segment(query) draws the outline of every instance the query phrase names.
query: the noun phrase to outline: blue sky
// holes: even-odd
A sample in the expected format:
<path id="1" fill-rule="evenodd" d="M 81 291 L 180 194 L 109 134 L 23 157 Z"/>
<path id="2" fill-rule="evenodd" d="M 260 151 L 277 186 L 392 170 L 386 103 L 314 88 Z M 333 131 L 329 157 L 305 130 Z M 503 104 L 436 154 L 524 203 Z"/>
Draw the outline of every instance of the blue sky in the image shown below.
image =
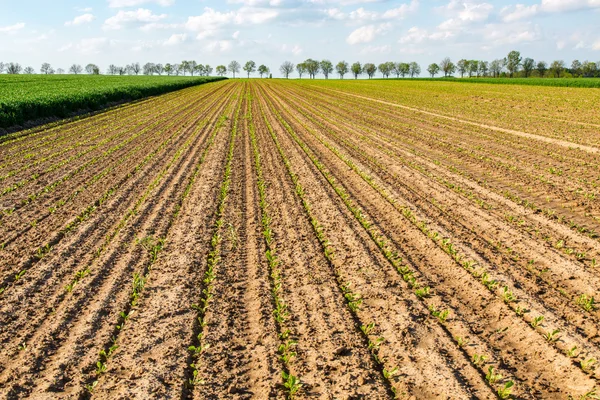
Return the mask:
<path id="1" fill-rule="evenodd" d="M 490 60 L 503 57 L 513 48 L 536 60 L 564 59 L 569 65 L 573 59 L 600 61 L 600 0 L 548 0 L 504 2 L 497 1 L 417 0 L 393 1 L 375 0 L 232 0 L 219 2 L 206 0 L 104 0 L 48 2 L 40 0 L 12 1 L 0 0 L 0 62 L 16 62 L 39 69 L 42 61 L 66 69 L 73 63 L 97 63 L 104 72 L 109 63 L 121 65 L 133 62 L 175 63 L 185 59 L 215 66 L 235 59 L 242 64 L 249 59 L 268 66 L 276 77 L 282 61 L 298 62 L 307 58 L 369 62 L 398 61 L 418 61 L 424 72 L 427 65 L 448 56 L 455 61 L 461 58 Z"/>

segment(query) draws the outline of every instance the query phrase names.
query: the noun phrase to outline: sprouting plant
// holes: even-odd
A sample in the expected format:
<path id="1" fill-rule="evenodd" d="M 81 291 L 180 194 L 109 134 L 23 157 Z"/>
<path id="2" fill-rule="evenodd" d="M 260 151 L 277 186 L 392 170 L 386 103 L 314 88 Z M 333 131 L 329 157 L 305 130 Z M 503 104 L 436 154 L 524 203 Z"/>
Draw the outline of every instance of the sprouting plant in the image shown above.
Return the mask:
<path id="1" fill-rule="evenodd" d="M 515 312 L 517 316 L 522 316 L 525 312 L 526 314 L 527 310 L 520 306 L 518 306 L 515 308 Z"/>
<path id="2" fill-rule="evenodd" d="M 96 366 L 96 374 L 99 375 L 107 371 L 106 363 L 101 361 L 97 361 Z"/>
<path id="3" fill-rule="evenodd" d="M 17 281 L 22 277 L 23 277 L 23 275 L 28 271 L 25 269 L 21 271 L 15 275 L 14 280 Z"/>
<path id="4" fill-rule="evenodd" d="M 95 388 L 98 384 L 98 380 L 96 380 L 91 383 L 92 384 L 87 384 L 86 383 L 85 388 L 89 393 L 93 393 L 93 392 Z"/>
<path id="5" fill-rule="evenodd" d="M 474 354 L 472 358 L 473 365 L 474 364 L 478 366 L 485 364 L 488 358 L 486 355 L 482 355 Z"/>
<path id="6" fill-rule="evenodd" d="M 490 290 L 494 290 L 498 283 L 496 280 L 491 279 L 487 273 L 485 272 L 484 272 L 481 277 L 481 280 L 484 285 Z"/>
<path id="7" fill-rule="evenodd" d="M 458 337 L 455 337 L 457 344 L 460 348 L 464 347 L 468 342 L 467 340 L 460 336 L 456 336 Z"/>
<path id="8" fill-rule="evenodd" d="M 567 355 L 571 358 L 577 357 L 578 356 L 580 352 L 577 347 L 578 346 L 573 346 L 572 348 L 567 351 Z"/>
<path id="9" fill-rule="evenodd" d="M 27 346 L 26 343 L 23 343 L 18 345 L 18 350 L 21 351 L 27 350 Z"/>
<path id="10" fill-rule="evenodd" d="M 379 337 L 373 341 L 369 340 L 368 349 L 371 350 L 378 350 L 382 343 L 383 344 L 385 342 L 385 338 L 381 337 Z"/>
<path id="11" fill-rule="evenodd" d="M 560 332 L 560 330 L 556 329 L 555 330 L 547 332 L 544 336 L 547 341 L 551 342 L 555 342 L 559 339 L 558 335 Z"/>
<path id="12" fill-rule="evenodd" d="M 192 363 L 192 364 L 189 365 L 193 368 L 192 376 L 193 377 L 189 378 L 188 383 L 190 386 L 194 386 L 203 384 L 204 382 L 199 376 L 199 370 L 198 370 L 196 365 Z"/>
<path id="13" fill-rule="evenodd" d="M 586 294 L 581 294 L 577 299 L 577 305 L 578 305 L 585 310 L 585 311 L 590 312 L 594 311 L 595 307 L 595 300 L 593 296 L 590 296 Z"/>
<path id="14" fill-rule="evenodd" d="M 373 330 L 375 328 L 375 324 L 374 323 L 370 323 L 366 325 L 362 325 L 361 328 L 360 328 L 363 333 L 368 336 Z"/>
<path id="15" fill-rule="evenodd" d="M 499 397 L 502 399 L 506 399 L 510 398 L 510 397 L 514 383 L 512 380 L 510 380 L 504 384 L 501 388 L 499 388 L 497 392 Z"/>
<path id="16" fill-rule="evenodd" d="M 513 302 L 516 300 L 516 296 L 512 293 L 507 286 L 504 286 L 503 288 L 502 295 L 504 302 L 508 304 L 509 303 Z"/>
<path id="17" fill-rule="evenodd" d="M 496 374 L 493 366 L 489 366 L 488 371 L 486 375 L 486 379 L 490 385 L 492 385 L 501 380 L 502 380 L 502 375 L 500 374 Z"/>
<path id="18" fill-rule="evenodd" d="M 291 399 L 298 393 L 302 386 L 300 379 L 293 375 L 289 374 L 282 370 L 282 375 L 284 383 L 284 387 L 288 390 L 288 398 Z"/>
<path id="19" fill-rule="evenodd" d="M 597 362 L 598 361 L 594 358 L 590 358 L 588 359 L 582 360 L 580 363 L 580 365 L 583 371 L 588 372 L 595 368 L 594 367 Z"/>
<path id="20" fill-rule="evenodd" d="M 386 368 L 383 368 L 383 374 L 385 378 L 389 380 L 396 376 L 398 373 L 398 367 L 395 367 L 388 371 Z"/>
<path id="21" fill-rule="evenodd" d="M 433 316 L 437 317 L 441 322 L 445 322 L 447 319 L 449 315 L 449 310 L 437 310 L 435 306 L 430 304 L 429 309 L 429 310 Z"/>
<path id="22" fill-rule="evenodd" d="M 531 322 L 531 326 L 534 328 L 539 327 L 543 320 L 544 320 L 544 316 L 542 315 L 535 317 Z"/>
<path id="23" fill-rule="evenodd" d="M 600 399 L 600 395 L 599 397 L 595 388 L 591 390 L 580 396 L 579 397 L 578 399 L 581 400 L 598 400 Z"/>
<path id="24" fill-rule="evenodd" d="M 430 287 L 426 286 L 428 287 L 420 288 L 415 290 L 415 294 L 420 298 L 425 298 L 429 296 L 430 294 Z"/>

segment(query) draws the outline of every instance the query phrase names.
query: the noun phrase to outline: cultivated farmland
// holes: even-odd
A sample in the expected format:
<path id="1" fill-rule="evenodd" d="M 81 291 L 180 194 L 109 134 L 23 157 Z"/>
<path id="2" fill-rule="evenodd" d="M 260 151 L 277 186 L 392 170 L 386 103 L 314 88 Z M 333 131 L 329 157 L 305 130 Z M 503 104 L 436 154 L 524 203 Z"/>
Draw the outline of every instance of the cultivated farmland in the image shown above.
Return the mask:
<path id="1" fill-rule="evenodd" d="M 216 399 L 317 398 L 590 399 L 597 395 L 600 313 L 595 302 L 600 294 L 600 206 L 598 202 L 600 134 L 599 91 L 588 89 L 475 84 L 423 81 L 288 81 L 254 79 L 220 81 L 151 98 L 89 117 L 11 137 L 0 144 L 0 343 L 0 393 L 3 398 L 175 398 Z"/>

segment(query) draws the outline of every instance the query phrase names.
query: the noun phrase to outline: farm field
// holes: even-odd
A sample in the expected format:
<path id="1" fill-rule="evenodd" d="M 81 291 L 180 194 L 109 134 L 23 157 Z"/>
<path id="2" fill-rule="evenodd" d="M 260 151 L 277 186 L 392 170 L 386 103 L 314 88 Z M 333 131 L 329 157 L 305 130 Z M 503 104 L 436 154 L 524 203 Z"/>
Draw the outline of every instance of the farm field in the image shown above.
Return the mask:
<path id="1" fill-rule="evenodd" d="M 42 398 L 331 399 L 451 398 L 456 399 L 594 399 L 600 376 L 600 313 L 594 300 L 600 297 L 600 209 L 599 196 L 600 116 L 597 111 L 600 92 L 594 89 L 494 85 L 420 81 L 296 81 L 251 79 L 220 81 L 176 91 L 0 142 L 0 399 Z"/>
<path id="2" fill-rule="evenodd" d="M 223 79 L 219 77 L 126 76 L 72 75 L 0 75 L 0 84 L 2 91 L 2 95 L 0 99 L 0 136 L 3 129 L 17 126 L 29 121 L 45 118 L 64 118 L 75 112 L 98 110 L 115 103 L 134 100 L 153 95 L 157 95 L 212 81 Z"/>

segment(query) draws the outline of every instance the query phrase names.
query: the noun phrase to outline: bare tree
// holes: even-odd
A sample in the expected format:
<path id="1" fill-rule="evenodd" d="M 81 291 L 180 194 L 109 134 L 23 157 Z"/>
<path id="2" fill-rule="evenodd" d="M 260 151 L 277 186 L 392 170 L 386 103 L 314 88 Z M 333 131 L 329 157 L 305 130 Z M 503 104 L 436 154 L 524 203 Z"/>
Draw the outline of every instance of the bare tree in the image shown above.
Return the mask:
<path id="1" fill-rule="evenodd" d="M 409 73 L 412 79 L 413 78 L 416 76 L 419 76 L 421 72 L 421 68 L 419 64 L 413 61 L 409 65 Z"/>
<path id="2" fill-rule="evenodd" d="M 286 61 L 280 66 L 280 71 L 285 78 L 288 79 L 290 74 L 294 71 L 294 69 L 295 65 L 292 62 Z"/>
<path id="3" fill-rule="evenodd" d="M 4 71 L 5 65 L 3 62 L 0 62 L 0 73 L 1 75 Z"/>
<path id="4" fill-rule="evenodd" d="M 206 76 L 210 76 L 212 74 L 213 70 L 213 68 L 208 64 L 207 63 L 204 67 L 204 72 Z"/>
<path id="5" fill-rule="evenodd" d="M 107 69 L 107 74 L 110 75 L 116 75 L 118 72 L 118 67 L 115 65 L 114 64 L 110 64 Z"/>
<path id="6" fill-rule="evenodd" d="M 191 76 L 193 76 L 195 71 L 198 71 L 198 64 L 197 62 L 192 60 L 193 61 L 188 61 L 187 67 L 189 72 L 190 72 Z"/>
<path id="7" fill-rule="evenodd" d="M 58 68 L 56 71 L 57 74 L 61 74 L 61 75 L 65 73 L 65 70 L 61 68 Z"/>
<path id="8" fill-rule="evenodd" d="M 256 70 L 256 63 L 253 61 L 251 60 L 246 62 L 243 68 L 247 73 L 247 77 L 249 78 L 250 74 L 255 72 Z"/>
<path id="9" fill-rule="evenodd" d="M 149 63 L 144 64 L 142 68 L 143 70 L 143 74 L 146 75 L 153 75 L 154 73 L 154 69 L 155 67 L 153 63 Z"/>
<path id="10" fill-rule="evenodd" d="M 322 60 L 319 64 L 321 70 L 325 77 L 325 79 L 328 79 L 329 74 L 333 72 L 333 65 L 331 61 L 329 60 Z"/>
<path id="11" fill-rule="evenodd" d="M 222 76 L 226 74 L 227 73 L 227 69 L 224 65 L 220 65 L 216 67 L 216 71 L 217 75 Z"/>
<path id="12" fill-rule="evenodd" d="M 525 77 L 528 78 L 531 74 L 535 67 L 535 61 L 531 58 L 525 58 L 522 64 Z"/>
<path id="13" fill-rule="evenodd" d="M 23 74 L 34 74 L 35 72 L 34 68 L 30 66 L 29 66 L 25 68 L 23 72 L 25 73 Z"/>
<path id="14" fill-rule="evenodd" d="M 447 57 L 443 59 L 439 65 L 439 67 L 444 73 L 444 77 L 452 76 L 455 72 L 456 68 L 455 64 L 451 61 L 449 57 Z"/>
<path id="15" fill-rule="evenodd" d="M 228 71 L 233 73 L 233 78 L 235 78 L 235 74 L 240 72 L 240 64 L 236 61 L 231 61 L 228 66 Z"/>
<path id="16" fill-rule="evenodd" d="M 348 63 L 345 61 L 341 61 L 337 63 L 336 67 L 336 71 L 339 75 L 342 80 L 344 76 L 347 72 L 348 74 L 349 67 Z"/>
<path id="17" fill-rule="evenodd" d="M 159 63 L 155 64 L 155 70 L 158 75 L 162 75 L 163 71 L 164 73 L 164 68 L 163 64 Z"/>
<path id="18" fill-rule="evenodd" d="M 139 63 L 138 62 L 130 64 L 130 68 L 131 72 L 136 75 L 139 75 L 142 69 Z"/>
<path id="19" fill-rule="evenodd" d="M 22 72 L 22 68 L 20 64 L 11 62 L 6 65 L 6 68 L 7 74 L 19 74 Z"/>
<path id="20" fill-rule="evenodd" d="M 52 69 L 51 65 L 48 63 L 43 63 L 40 69 L 40 72 L 43 74 L 49 74 Z"/>
<path id="21" fill-rule="evenodd" d="M 358 77 L 358 76 L 362 74 L 363 70 L 363 68 L 360 62 L 356 62 L 351 65 L 351 70 L 356 80 Z"/>

